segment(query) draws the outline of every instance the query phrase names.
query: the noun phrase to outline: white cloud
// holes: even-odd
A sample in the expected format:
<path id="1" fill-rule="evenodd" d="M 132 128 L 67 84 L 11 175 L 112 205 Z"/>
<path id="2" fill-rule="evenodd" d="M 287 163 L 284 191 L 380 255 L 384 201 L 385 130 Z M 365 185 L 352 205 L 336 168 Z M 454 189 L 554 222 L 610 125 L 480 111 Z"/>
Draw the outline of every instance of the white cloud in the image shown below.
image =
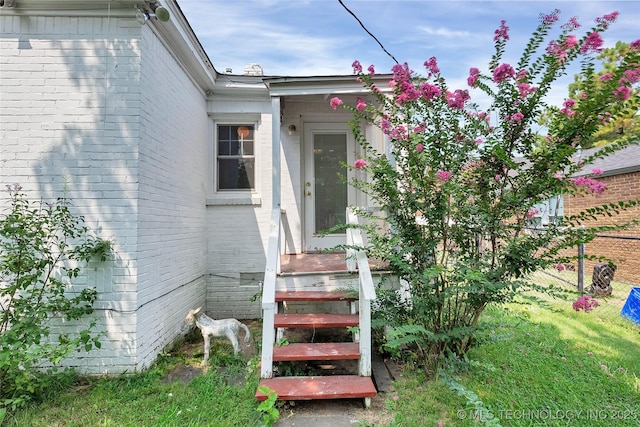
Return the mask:
<path id="1" fill-rule="evenodd" d="M 435 28 L 428 26 L 421 26 L 417 29 L 427 35 L 434 36 L 439 36 L 447 38 L 463 39 L 467 39 L 473 36 L 472 34 L 467 31 L 459 31 L 441 27 L 439 28 Z"/>

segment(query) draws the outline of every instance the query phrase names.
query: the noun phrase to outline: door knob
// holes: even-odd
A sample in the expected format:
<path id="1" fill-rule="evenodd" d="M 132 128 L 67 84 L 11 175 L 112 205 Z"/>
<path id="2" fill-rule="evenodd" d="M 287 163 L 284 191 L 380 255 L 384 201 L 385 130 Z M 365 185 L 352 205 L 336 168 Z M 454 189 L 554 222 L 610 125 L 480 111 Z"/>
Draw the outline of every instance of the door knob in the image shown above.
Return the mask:
<path id="1" fill-rule="evenodd" d="M 311 196 L 311 191 L 307 190 L 309 191 L 306 191 L 306 195 L 309 196 Z"/>

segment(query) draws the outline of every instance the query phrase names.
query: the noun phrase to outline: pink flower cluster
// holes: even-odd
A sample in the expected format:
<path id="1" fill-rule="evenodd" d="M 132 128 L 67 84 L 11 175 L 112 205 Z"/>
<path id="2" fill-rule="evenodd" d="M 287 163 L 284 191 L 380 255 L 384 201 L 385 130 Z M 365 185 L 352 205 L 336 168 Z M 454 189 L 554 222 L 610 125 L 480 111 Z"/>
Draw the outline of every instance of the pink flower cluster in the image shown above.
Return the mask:
<path id="1" fill-rule="evenodd" d="M 598 115 L 598 119 L 601 121 L 602 125 L 605 125 L 609 124 L 612 118 L 611 113 L 607 112 L 605 112 L 604 115 Z"/>
<path id="2" fill-rule="evenodd" d="M 569 31 L 575 30 L 581 27 L 581 25 L 578 20 L 579 19 L 575 16 L 570 18 L 568 22 L 563 25 L 562 28 Z"/>
<path id="3" fill-rule="evenodd" d="M 610 24 L 614 22 L 617 18 L 619 14 L 618 10 L 604 15 L 595 19 L 595 22 L 600 25 L 603 29 L 607 29 L 609 25 Z"/>
<path id="4" fill-rule="evenodd" d="M 408 138 L 408 132 L 406 128 L 401 125 L 391 130 L 390 135 L 392 139 L 399 140 L 407 140 Z"/>
<path id="5" fill-rule="evenodd" d="M 357 60 L 355 60 L 352 64 L 353 70 L 353 74 L 358 74 L 362 73 L 362 67 L 361 63 Z"/>
<path id="6" fill-rule="evenodd" d="M 390 122 L 388 117 L 385 117 L 381 119 L 380 126 L 384 134 L 389 135 L 390 131 Z"/>
<path id="7" fill-rule="evenodd" d="M 356 60 L 352 63 L 353 73 L 354 74 L 360 74 L 363 72 L 363 68 L 361 64 L 358 60 Z M 375 75 L 375 70 L 374 65 L 369 65 L 368 70 L 371 76 Z M 360 81 L 359 78 L 358 81 Z"/>
<path id="8" fill-rule="evenodd" d="M 479 77 L 479 73 L 480 73 L 478 68 L 470 68 L 469 72 L 469 76 L 467 79 L 467 84 L 471 87 L 475 87 Z"/>
<path id="9" fill-rule="evenodd" d="M 506 63 L 503 63 L 494 70 L 493 75 L 493 79 L 495 83 L 500 83 L 506 80 L 515 76 L 515 71 L 512 66 Z"/>
<path id="10" fill-rule="evenodd" d="M 546 49 L 547 53 L 555 57 L 560 62 L 564 62 L 566 58 L 568 51 L 577 46 L 579 42 L 575 35 L 570 35 L 559 42 L 553 39 L 549 44 Z"/>
<path id="11" fill-rule="evenodd" d="M 448 171 L 440 170 L 439 169 L 436 173 L 436 176 L 441 180 L 444 182 L 446 182 L 450 180 L 452 176 L 452 173 Z"/>
<path id="12" fill-rule="evenodd" d="M 422 95 L 426 100 L 430 101 L 442 95 L 442 90 L 437 86 L 428 83 L 424 83 L 420 85 L 420 91 Z"/>
<path id="13" fill-rule="evenodd" d="M 527 212 L 526 217 L 527 219 L 531 219 L 536 216 L 535 215 L 539 213 L 539 210 L 535 208 L 532 208 Z"/>
<path id="14" fill-rule="evenodd" d="M 408 65 L 405 61 L 404 65 L 397 64 L 392 68 L 393 74 L 393 78 L 388 84 L 399 93 L 396 98 L 396 101 L 400 106 L 408 102 L 416 100 L 421 96 L 420 92 L 411 81 L 411 76 L 413 71 L 409 69 Z"/>
<path id="15" fill-rule="evenodd" d="M 541 16 L 542 20 L 545 25 L 551 25 L 556 22 L 558 21 L 560 12 L 559 9 L 555 9 L 552 13 L 548 14 L 541 14 Z"/>
<path id="16" fill-rule="evenodd" d="M 363 159 L 357 159 L 354 163 L 354 167 L 359 170 L 364 168 L 367 166 L 367 162 Z"/>
<path id="17" fill-rule="evenodd" d="M 581 177 L 573 178 L 569 179 L 572 183 L 578 187 L 584 188 L 587 192 L 598 195 L 602 194 L 606 189 L 606 184 L 605 184 L 590 177 L 580 176 Z"/>
<path id="18" fill-rule="evenodd" d="M 507 117 L 507 120 L 513 124 L 516 124 L 521 123 L 524 117 L 523 113 L 519 112 Z"/>
<path id="19" fill-rule="evenodd" d="M 425 61 L 424 65 L 429 72 L 430 73 L 429 75 L 437 74 L 441 71 L 440 70 L 437 64 L 437 61 L 435 57 L 431 57 L 429 60 Z"/>
<path id="20" fill-rule="evenodd" d="M 518 88 L 520 95 L 521 98 L 525 98 L 530 94 L 534 93 L 537 89 L 536 87 L 532 86 L 528 83 L 523 83 L 518 84 Z"/>
<path id="21" fill-rule="evenodd" d="M 344 103 L 343 102 L 340 98 L 336 97 L 333 97 L 330 101 L 330 106 L 335 110 L 340 106 Z"/>
<path id="22" fill-rule="evenodd" d="M 603 41 L 601 37 L 599 32 L 595 31 L 590 33 L 589 33 L 581 49 L 581 53 L 584 54 L 591 52 L 600 53 L 602 50 Z"/>
<path id="23" fill-rule="evenodd" d="M 572 99 L 564 100 L 563 107 L 560 111 L 560 113 L 567 115 L 569 117 L 575 115 L 575 111 L 573 109 L 576 103 L 576 101 Z"/>
<path id="24" fill-rule="evenodd" d="M 367 105 L 364 99 L 360 97 L 357 97 L 356 102 L 356 110 L 360 112 L 364 111 L 366 109 Z"/>
<path id="25" fill-rule="evenodd" d="M 597 300 L 588 295 L 584 295 L 573 303 L 573 309 L 578 312 L 583 309 L 585 312 L 589 312 L 595 308 L 599 306 L 599 304 Z"/>
<path id="26" fill-rule="evenodd" d="M 506 21 L 502 20 L 499 28 L 495 30 L 494 34 L 494 41 L 504 41 L 509 40 L 509 37 L 508 32 L 509 28 L 510 27 L 506 26 Z"/>
<path id="27" fill-rule="evenodd" d="M 624 77 L 620 79 L 619 84 L 623 84 L 627 83 L 632 84 L 636 83 L 640 81 L 640 66 L 639 68 L 631 69 L 625 71 L 624 73 Z"/>
<path id="28" fill-rule="evenodd" d="M 454 108 L 460 109 L 460 110 L 464 108 L 464 103 L 471 98 L 467 90 L 462 90 L 458 89 L 453 92 L 447 91 L 446 95 L 446 99 L 449 107 Z"/>

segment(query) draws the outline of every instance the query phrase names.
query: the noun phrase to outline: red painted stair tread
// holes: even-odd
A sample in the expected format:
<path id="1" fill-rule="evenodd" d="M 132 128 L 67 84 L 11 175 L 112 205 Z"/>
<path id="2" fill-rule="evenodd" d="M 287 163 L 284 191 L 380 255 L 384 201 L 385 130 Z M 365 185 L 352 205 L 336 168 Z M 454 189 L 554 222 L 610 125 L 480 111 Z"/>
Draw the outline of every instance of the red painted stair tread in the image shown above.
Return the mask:
<path id="1" fill-rule="evenodd" d="M 358 314 L 327 314 L 324 313 L 320 314 L 275 314 L 274 325 L 276 328 L 281 327 L 288 328 L 324 328 L 343 327 L 358 326 L 359 322 L 359 318 Z"/>
<path id="2" fill-rule="evenodd" d="M 293 377 L 280 377 L 261 380 L 260 387 L 265 386 L 274 391 L 278 394 L 278 400 L 307 400 L 326 399 L 359 398 L 375 397 L 377 393 L 371 377 L 365 377 L 346 375 L 339 375 L 337 376 Z M 258 390 L 255 395 L 257 400 L 266 400 L 267 396 Z"/>
<path id="3" fill-rule="evenodd" d="M 273 361 L 293 361 L 316 360 L 336 360 L 359 359 L 360 355 L 358 343 L 345 342 L 343 343 L 295 343 L 278 347 L 274 347 L 273 352 Z"/>
<path id="4" fill-rule="evenodd" d="M 327 291 L 329 292 L 321 291 L 276 291 L 275 299 L 277 302 L 288 301 L 354 301 L 359 299 L 351 293 L 344 291 Z"/>

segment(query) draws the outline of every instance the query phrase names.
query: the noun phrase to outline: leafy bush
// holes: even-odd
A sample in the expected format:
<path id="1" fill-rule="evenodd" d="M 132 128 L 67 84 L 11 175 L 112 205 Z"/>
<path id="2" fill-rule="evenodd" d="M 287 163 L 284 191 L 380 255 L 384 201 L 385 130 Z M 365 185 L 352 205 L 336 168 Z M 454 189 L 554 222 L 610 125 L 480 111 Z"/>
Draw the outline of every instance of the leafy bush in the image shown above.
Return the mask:
<path id="1" fill-rule="evenodd" d="M 534 270 L 572 261 L 575 245 L 592 240 L 597 232 L 625 227 L 638 222 L 599 224 L 586 221 L 607 218 L 640 203 L 637 199 L 599 206 L 540 228 L 533 225 L 540 204 L 562 194 L 599 194 L 607 188 L 597 178 L 601 171 L 579 178 L 571 178 L 582 166 L 638 141 L 638 135 L 627 135 L 588 158 L 579 159 L 581 146 L 602 125 L 603 117 L 612 118 L 629 113 L 628 95 L 636 92 L 640 75 L 640 40 L 633 43 L 598 86 L 586 84 L 594 80 L 596 56 L 602 45 L 601 34 L 617 19 L 617 11 L 596 19 L 594 27 L 581 36 L 575 35 L 580 25 L 574 17 L 560 27 L 560 36 L 547 42 L 549 33 L 559 19 L 558 10 L 543 16 L 516 65 L 502 62 L 510 31 L 504 20 L 495 32 L 495 50 L 486 73 L 471 67 L 467 83 L 471 89 L 449 89 L 434 57 L 425 62 L 426 76 L 417 75 L 406 63 L 394 66 L 391 82 L 392 96 L 387 96 L 373 84 L 374 66 L 364 73 L 358 60 L 353 65 L 358 78 L 377 98 L 374 105 L 359 97 L 353 107 L 334 97 L 330 103 L 334 109 L 341 105 L 354 113 L 352 129 L 365 154 L 351 167 L 366 172 L 367 179 L 353 179 L 352 184 L 385 208 L 383 216 L 389 227 L 377 228 L 379 214 L 363 211 L 359 214 L 369 218 L 370 254 L 389 260 L 391 269 L 410 286 L 411 301 L 403 306 L 389 298 L 394 319 L 401 319 L 388 345 L 392 349 L 410 345 L 426 363 L 448 353 L 463 354 L 470 348 L 480 315 L 489 304 L 507 302 L 524 289 L 535 287 L 526 278 Z M 552 109 L 544 100 L 552 90 L 552 83 L 567 72 L 568 65 L 580 57 L 582 82 L 587 86 L 575 99 L 566 99 L 562 108 Z M 361 123 L 374 123 L 389 137 L 387 152 L 380 152 L 367 140 Z M 491 105 L 484 108 L 472 102 L 470 90 L 481 92 Z"/>
<path id="2" fill-rule="evenodd" d="M 83 224 L 84 218 L 71 213 L 71 202 L 65 198 L 60 198 L 53 204 L 29 201 L 18 185 L 8 186 L 12 206 L 0 221 L 0 405 L 14 409 L 23 405 L 47 385 L 48 377 L 42 374 L 56 372 L 56 366 L 75 350 L 90 350 L 101 345 L 94 332 L 95 320 L 88 323 L 80 320 L 78 333 L 66 333 L 62 331 L 63 323 L 80 319 L 93 312 L 92 305 L 98 293 L 90 286 L 77 291 L 71 283 L 81 274 L 81 265 L 95 257 L 104 262 L 111 249 L 110 241 L 89 236 L 89 229 Z"/>

